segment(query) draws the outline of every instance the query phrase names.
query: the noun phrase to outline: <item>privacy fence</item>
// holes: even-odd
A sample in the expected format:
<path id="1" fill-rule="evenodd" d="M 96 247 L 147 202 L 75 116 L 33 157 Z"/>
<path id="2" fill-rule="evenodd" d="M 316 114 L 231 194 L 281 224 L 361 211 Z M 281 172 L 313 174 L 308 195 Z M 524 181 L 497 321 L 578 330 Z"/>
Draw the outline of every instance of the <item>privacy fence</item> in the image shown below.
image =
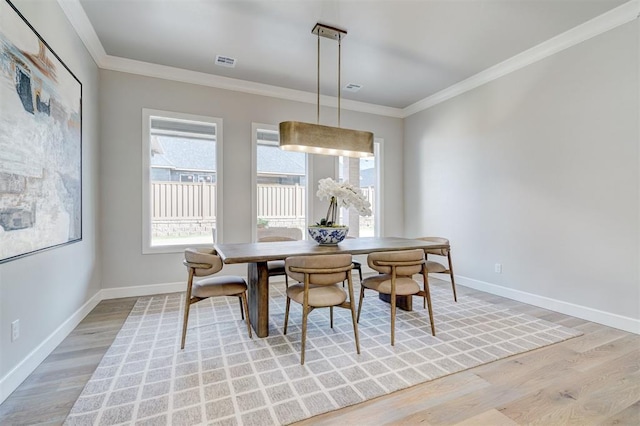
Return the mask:
<path id="1" fill-rule="evenodd" d="M 188 234 L 208 233 L 215 226 L 216 198 L 216 183 L 162 182 L 152 182 L 151 187 L 152 223 L 155 235 Z M 305 186 L 296 185 L 258 184 L 257 189 L 257 217 L 266 221 L 272 226 L 287 226 L 296 223 L 303 223 L 306 216 Z M 374 187 L 362 188 L 363 194 L 375 206 Z"/>

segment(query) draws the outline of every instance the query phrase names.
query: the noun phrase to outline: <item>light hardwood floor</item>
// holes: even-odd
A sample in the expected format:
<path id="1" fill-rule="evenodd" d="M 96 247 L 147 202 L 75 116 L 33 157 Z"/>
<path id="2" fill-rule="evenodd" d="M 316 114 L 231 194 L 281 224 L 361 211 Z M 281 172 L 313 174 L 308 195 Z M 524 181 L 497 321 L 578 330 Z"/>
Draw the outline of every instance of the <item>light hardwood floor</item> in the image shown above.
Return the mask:
<path id="1" fill-rule="evenodd" d="M 85 385 L 88 381 L 105 353 L 110 346 L 138 298 L 126 298 L 101 301 L 72 332 L 0 406 L 0 425 L 27 425 L 44 424 L 57 425 L 62 424 Z"/>
<path id="2" fill-rule="evenodd" d="M 458 298 L 468 295 L 540 318 L 580 330 L 585 335 L 567 341 L 467 370 L 350 407 L 305 420 L 298 425 L 430 425 L 443 424 L 472 426 L 479 425 L 640 425 L 640 336 L 463 287 L 458 287 Z M 137 298 L 102 301 L 61 344 L 0 407 L 0 425 L 61 424 L 126 318 Z M 433 280 L 432 285 L 450 285 Z"/>

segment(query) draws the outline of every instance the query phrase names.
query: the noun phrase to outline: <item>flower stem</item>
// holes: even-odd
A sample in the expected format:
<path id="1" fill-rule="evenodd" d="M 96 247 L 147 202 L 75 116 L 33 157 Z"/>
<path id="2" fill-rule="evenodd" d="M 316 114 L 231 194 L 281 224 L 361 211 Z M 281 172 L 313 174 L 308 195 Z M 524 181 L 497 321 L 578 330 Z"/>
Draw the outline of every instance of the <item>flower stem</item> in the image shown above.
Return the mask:
<path id="1" fill-rule="evenodd" d="M 328 223 L 330 219 L 332 209 L 332 205 L 334 197 L 332 197 L 326 214 L 325 219 L 325 225 L 328 224 Z"/>
<path id="2" fill-rule="evenodd" d="M 334 196 L 333 204 L 332 217 L 332 225 L 334 225 L 336 224 L 337 216 L 337 201 Z"/>

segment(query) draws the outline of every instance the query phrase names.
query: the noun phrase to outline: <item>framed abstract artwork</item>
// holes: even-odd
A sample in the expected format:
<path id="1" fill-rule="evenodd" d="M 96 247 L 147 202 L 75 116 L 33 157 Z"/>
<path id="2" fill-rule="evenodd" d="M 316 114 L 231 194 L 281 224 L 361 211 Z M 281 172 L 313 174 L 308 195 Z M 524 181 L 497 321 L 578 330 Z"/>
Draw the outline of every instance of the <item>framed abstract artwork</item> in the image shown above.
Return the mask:
<path id="1" fill-rule="evenodd" d="M 0 0 L 0 263 L 9 261 L 44 250 L 82 240 L 82 84 L 9 0 Z"/>

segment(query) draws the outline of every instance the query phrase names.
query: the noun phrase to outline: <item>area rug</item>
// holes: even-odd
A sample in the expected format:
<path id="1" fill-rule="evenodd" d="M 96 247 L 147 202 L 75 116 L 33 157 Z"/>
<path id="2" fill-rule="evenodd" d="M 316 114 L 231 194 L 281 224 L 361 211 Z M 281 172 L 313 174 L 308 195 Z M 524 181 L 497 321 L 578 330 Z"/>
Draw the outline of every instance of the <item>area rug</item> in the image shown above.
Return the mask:
<path id="1" fill-rule="evenodd" d="M 184 294 L 141 297 L 66 419 L 66 425 L 196 425 L 272 425 L 287 424 L 364 401 L 443 376 L 581 335 L 578 331 L 522 314 L 467 296 L 461 296 L 455 304 L 449 286 L 432 285 L 436 337 L 431 336 L 427 312 L 418 298 L 414 299 L 414 312 L 397 312 L 395 347 L 390 346 L 390 308 L 370 291 L 365 299 L 359 326 L 361 354 L 356 355 L 350 312 L 344 309 L 335 309 L 334 329 L 329 328 L 329 310 L 320 308 L 310 313 L 305 366 L 300 365 L 301 308 L 293 302 L 287 336 L 282 334 L 285 301 L 283 284 L 271 286 L 269 338 L 250 338 L 240 316 L 238 298 L 214 298 L 192 305 L 185 350 L 179 350 Z"/>

